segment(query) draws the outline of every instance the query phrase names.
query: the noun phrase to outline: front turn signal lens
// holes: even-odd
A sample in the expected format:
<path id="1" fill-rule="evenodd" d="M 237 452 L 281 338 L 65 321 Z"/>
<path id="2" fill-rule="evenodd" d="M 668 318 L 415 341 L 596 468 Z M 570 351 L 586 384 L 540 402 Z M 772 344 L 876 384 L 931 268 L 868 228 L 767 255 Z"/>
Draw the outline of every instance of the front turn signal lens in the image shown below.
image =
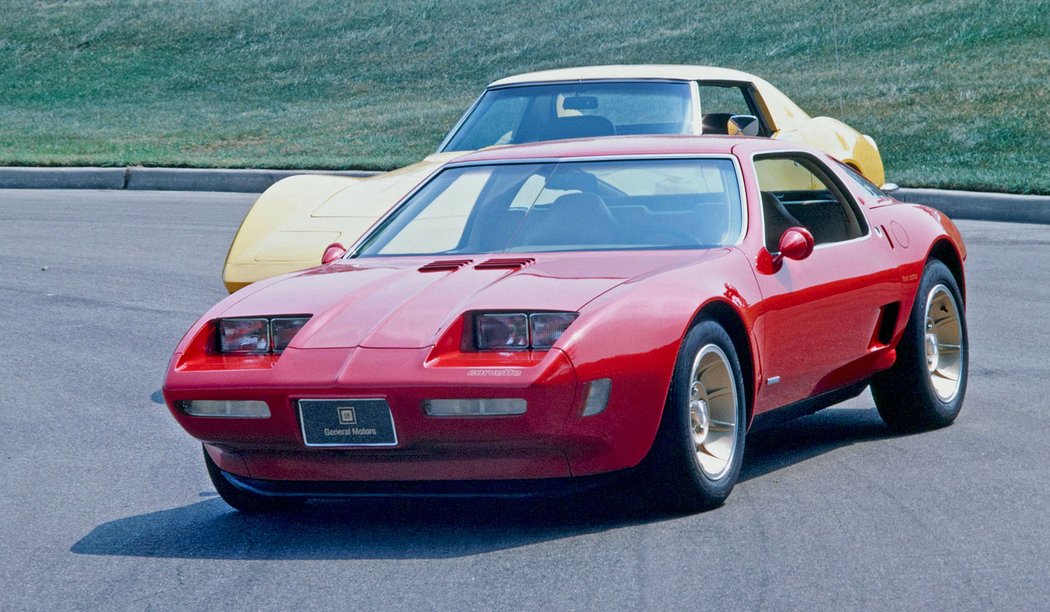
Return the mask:
<path id="1" fill-rule="evenodd" d="M 484 398 L 480 399 L 439 399 L 427 400 L 424 407 L 428 416 L 500 416 L 525 414 L 527 407 L 526 399 L 515 398 Z"/>
<path id="2" fill-rule="evenodd" d="M 589 382 L 586 398 L 582 415 L 587 416 L 597 415 L 605 410 L 608 402 L 611 390 L 611 379 L 607 378 L 603 378 Z"/>
<path id="3" fill-rule="evenodd" d="M 266 402 L 255 400 L 190 400 L 178 402 L 177 407 L 183 412 L 191 416 L 206 417 L 251 418 L 269 418 L 271 414 Z"/>

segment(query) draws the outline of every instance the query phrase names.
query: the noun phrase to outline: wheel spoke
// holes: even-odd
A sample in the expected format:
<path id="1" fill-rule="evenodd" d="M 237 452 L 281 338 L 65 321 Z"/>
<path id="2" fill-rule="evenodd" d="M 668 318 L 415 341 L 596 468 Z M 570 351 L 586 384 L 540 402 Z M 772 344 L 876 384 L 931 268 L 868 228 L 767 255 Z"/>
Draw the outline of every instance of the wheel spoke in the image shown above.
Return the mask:
<path id="1" fill-rule="evenodd" d="M 691 423 L 696 462 L 701 471 L 709 477 L 716 479 L 721 478 L 733 463 L 737 445 L 738 429 L 738 393 L 732 367 L 725 353 L 717 345 L 707 344 L 695 355 L 692 370 L 690 393 L 692 400 L 689 406 L 690 412 L 698 412 L 703 425 L 698 433 L 696 422 Z"/>
<path id="2" fill-rule="evenodd" d="M 931 289 L 926 298 L 926 357 L 929 370 L 929 379 L 937 396 L 943 401 L 948 401 L 956 396 L 960 388 L 962 373 L 966 350 L 964 339 L 962 312 L 951 290 L 944 284 L 938 284 Z"/>
<path id="3" fill-rule="evenodd" d="M 722 397 L 732 395 L 733 391 L 732 387 L 723 387 L 712 390 L 708 392 L 708 399 L 711 400 Z"/>
<path id="4" fill-rule="evenodd" d="M 706 443 L 700 445 L 698 452 L 709 457 L 722 461 L 725 461 L 727 458 L 720 456 L 713 451 L 709 442 L 704 442 Z"/>
<path id="5" fill-rule="evenodd" d="M 714 360 L 709 364 L 698 369 L 695 375 L 694 379 L 697 380 L 701 379 L 710 371 L 723 365 L 720 361 Z"/>

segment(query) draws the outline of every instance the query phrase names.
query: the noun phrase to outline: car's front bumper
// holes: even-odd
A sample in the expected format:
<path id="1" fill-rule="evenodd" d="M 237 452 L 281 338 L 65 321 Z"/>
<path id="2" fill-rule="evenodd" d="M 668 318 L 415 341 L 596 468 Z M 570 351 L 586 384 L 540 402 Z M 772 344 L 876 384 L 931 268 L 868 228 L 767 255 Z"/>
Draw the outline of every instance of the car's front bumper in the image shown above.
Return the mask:
<path id="1" fill-rule="evenodd" d="M 585 491 L 614 482 L 628 472 L 621 472 L 580 477 L 507 480 L 352 481 L 304 481 L 255 479 L 236 475 L 222 471 L 221 476 L 238 489 L 261 496 L 292 498 L 336 498 L 386 497 L 480 498 L 530 498 L 569 495 Z"/>
<path id="2" fill-rule="evenodd" d="M 288 350 L 273 367 L 238 369 L 179 367 L 177 355 L 163 392 L 173 415 L 187 432 L 204 442 L 215 464 L 233 476 L 263 481 L 340 482 L 517 480 L 563 478 L 617 471 L 637 464 L 646 453 L 656 432 L 666 389 L 642 373 L 614 378 L 607 410 L 587 418 L 581 415 L 588 381 L 579 381 L 568 357 L 556 348 L 520 367 L 474 367 L 469 362 L 438 366 L 427 362 L 428 349 L 357 349 Z M 350 399 L 379 398 L 389 403 L 397 437 L 396 447 L 310 447 L 304 443 L 297 402 L 302 399 Z M 524 398 L 528 407 L 525 414 L 510 416 L 442 417 L 427 416 L 424 406 L 426 399 Z M 262 400 L 268 404 L 271 417 L 259 419 L 190 416 L 176 407 L 179 401 L 195 399 Z"/>

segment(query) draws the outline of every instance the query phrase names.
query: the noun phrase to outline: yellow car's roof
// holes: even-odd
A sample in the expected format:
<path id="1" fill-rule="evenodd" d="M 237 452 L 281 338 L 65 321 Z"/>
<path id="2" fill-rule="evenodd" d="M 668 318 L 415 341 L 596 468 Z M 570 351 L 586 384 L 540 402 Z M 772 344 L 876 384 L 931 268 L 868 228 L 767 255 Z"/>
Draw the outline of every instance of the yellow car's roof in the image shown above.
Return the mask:
<path id="1" fill-rule="evenodd" d="M 674 65 L 607 65 L 603 66 L 577 67 L 533 72 L 507 77 L 491 83 L 490 87 L 539 82 L 608 79 L 653 79 L 688 80 L 763 81 L 753 75 L 738 70 L 706 66 Z"/>

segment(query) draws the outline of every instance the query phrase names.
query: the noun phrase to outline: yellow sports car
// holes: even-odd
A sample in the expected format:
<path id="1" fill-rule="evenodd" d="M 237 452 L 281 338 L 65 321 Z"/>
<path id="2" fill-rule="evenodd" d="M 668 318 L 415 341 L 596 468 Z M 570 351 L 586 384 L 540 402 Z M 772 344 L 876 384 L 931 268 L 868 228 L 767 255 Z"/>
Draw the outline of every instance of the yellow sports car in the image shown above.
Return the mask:
<path id="1" fill-rule="evenodd" d="M 823 150 L 880 186 L 884 180 L 883 165 L 874 140 L 837 120 L 826 117 L 811 117 L 767 81 L 740 71 L 703 66 L 625 65 L 573 68 L 530 73 L 502 79 L 491 84 L 450 131 L 436 153 L 411 166 L 364 179 L 321 175 L 300 175 L 281 180 L 262 194 L 247 214 L 230 247 L 222 277 L 229 292 L 263 279 L 317 265 L 327 245 L 337 242 L 350 246 L 379 218 L 441 164 L 465 152 L 487 147 L 562 139 L 619 135 L 683 134 L 741 134 L 804 142 Z"/>

